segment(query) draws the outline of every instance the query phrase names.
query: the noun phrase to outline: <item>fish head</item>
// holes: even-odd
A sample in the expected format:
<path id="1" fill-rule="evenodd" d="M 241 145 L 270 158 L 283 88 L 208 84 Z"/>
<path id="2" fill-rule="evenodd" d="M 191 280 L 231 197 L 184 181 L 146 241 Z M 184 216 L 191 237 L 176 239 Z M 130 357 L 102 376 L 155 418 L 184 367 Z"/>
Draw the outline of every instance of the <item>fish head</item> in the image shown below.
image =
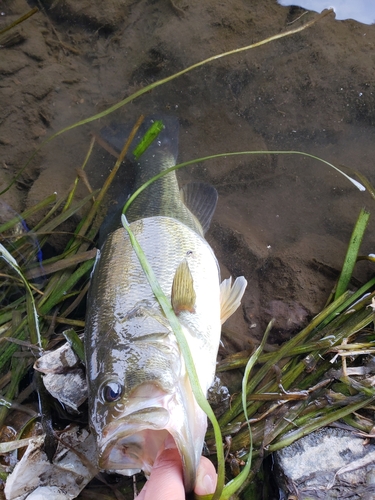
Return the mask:
<path id="1" fill-rule="evenodd" d="M 99 365 L 95 367 L 92 359 L 89 367 L 91 371 L 90 386 L 89 410 L 92 428 L 97 437 L 98 463 L 100 469 L 111 471 L 126 475 L 131 475 L 142 470 L 148 477 L 158 455 L 167 448 L 177 448 L 182 460 L 185 490 L 193 490 L 208 418 L 196 403 L 179 349 L 174 337 L 168 331 L 153 335 L 147 335 L 143 342 L 139 341 L 112 350 L 111 354 L 97 351 L 97 359 L 107 359 L 106 367 Z"/>

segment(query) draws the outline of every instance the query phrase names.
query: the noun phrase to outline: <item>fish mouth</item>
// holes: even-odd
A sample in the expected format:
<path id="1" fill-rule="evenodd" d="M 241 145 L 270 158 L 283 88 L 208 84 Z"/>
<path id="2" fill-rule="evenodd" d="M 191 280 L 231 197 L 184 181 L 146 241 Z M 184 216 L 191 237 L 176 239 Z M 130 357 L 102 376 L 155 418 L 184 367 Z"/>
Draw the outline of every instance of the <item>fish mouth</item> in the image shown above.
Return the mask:
<path id="1" fill-rule="evenodd" d="M 111 471 L 126 475 L 132 475 L 142 470 L 146 476 L 150 475 L 155 461 L 162 451 L 168 448 L 177 448 L 182 460 L 185 491 L 193 491 L 196 475 L 196 453 L 193 440 L 184 434 L 183 426 L 172 425 L 170 412 L 162 407 L 152 407 L 139 410 L 109 423 L 103 430 L 102 437 L 98 443 L 98 464 L 100 469 Z"/>

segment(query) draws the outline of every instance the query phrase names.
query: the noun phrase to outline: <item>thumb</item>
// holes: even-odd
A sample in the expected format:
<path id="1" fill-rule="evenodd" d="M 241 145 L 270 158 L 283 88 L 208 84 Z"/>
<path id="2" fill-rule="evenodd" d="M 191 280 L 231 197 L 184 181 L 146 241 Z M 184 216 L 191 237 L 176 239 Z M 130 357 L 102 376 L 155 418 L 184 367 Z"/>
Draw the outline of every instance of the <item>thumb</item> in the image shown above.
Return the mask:
<path id="1" fill-rule="evenodd" d="M 201 457 L 201 460 L 197 472 L 197 476 L 194 491 L 196 498 L 202 496 L 208 495 L 212 495 L 216 489 L 217 479 L 217 474 L 214 466 L 210 460 L 205 457 Z"/>

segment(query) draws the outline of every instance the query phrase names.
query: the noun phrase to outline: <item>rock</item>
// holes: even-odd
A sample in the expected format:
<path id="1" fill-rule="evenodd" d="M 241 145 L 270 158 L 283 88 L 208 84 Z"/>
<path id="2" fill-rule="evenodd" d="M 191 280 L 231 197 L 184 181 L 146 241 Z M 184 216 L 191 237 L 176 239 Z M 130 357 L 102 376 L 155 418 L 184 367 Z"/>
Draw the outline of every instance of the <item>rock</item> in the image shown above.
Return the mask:
<path id="1" fill-rule="evenodd" d="M 285 495 L 279 498 L 285 499 L 292 495 L 301 500 L 307 500 L 322 499 L 326 500 L 339 498 L 352 499 L 365 498 L 369 500 L 375 500 L 375 490 L 373 478 L 375 471 L 375 444 L 366 444 L 366 440 L 347 430 L 336 428 L 323 428 L 297 441 L 291 445 L 274 454 L 278 470 L 277 478 L 280 489 Z"/>

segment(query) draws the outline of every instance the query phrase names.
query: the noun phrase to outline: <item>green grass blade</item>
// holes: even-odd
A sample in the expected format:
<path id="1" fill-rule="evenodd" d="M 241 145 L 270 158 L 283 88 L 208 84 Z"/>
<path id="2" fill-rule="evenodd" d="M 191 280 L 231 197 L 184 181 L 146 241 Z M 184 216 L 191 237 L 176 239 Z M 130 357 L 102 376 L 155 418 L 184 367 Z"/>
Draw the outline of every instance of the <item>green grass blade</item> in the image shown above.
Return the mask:
<path id="1" fill-rule="evenodd" d="M 36 205 L 26 210 L 19 215 L 21 216 L 17 216 L 5 223 L 0 226 L 0 233 L 1 233 L 10 229 L 20 222 L 20 218 L 26 220 L 31 216 L 47 206 L 52 203 L 56 201 L 56 194 L 54 194 L 49 196 L 40 202 Z"/>
<path id="2" fill-rule="evenodd" d="M 12 402 L 18 391 L 19 385 L 21 380 L 25 374 L 27 369 L 27 361 L 24 359 L 12 358 L 12 375 L 10 383 L 7 388 L 6 397 L 2 399 L 2 403 L 0 409 L 0 426 L 2 427 L 5 419 L 9 411 L 12 406 Z"/>
<path id="3" fill-rule="evenodd" d="M 48 222 L 38 229 L 42 232 L 51 232 L 57 227 L 69 218 L 76 213 L 97 194 L 98 190 L 94 191 L 96 192 L 91 193 L 79 202 L 75 204 L 75 206 L 67 209 L 61 213 L 52 220 Z"/>
<path id="4" fill-rule="evenodd" d="M 84 346 L 82 341 L 75 331 L 75 330 L 71 329 L 63 332 L 63 334 L 67 341 L 68 342 L 75 353 L 79 358 L 84 365 L 85 363 Z"/>
<path id="5" fill-rule="evenodd" d="M 251 469 L 252 455 L 253 444 L 252 441 L 252 434 L 247 411 L 247 385 L 249 376 L 252 369 L 258 360 L 264 348 L 270 331 L 274 322 L 272 319 L 268 325 L 262 341 L 259 346 L 250 358 L 246 366 L 242 382 L 242 403 L 246 421 L 248 426 L 250 441 L 250 447 L 245 467 L 238 476 L 233 479 L 227 484 L 224 487 L 220 500 L 229 500 L 234 493 L 240 488 L 248 477 Z"/>
<path id="6" fill-rule="evenodd" d="M 105 181 L 96 198 L 89 212 L 83 222 L 82 226 L 79 227 L 78 236 L 84 236 L 87 232 L 98 211 L 99 207 L 113 180 L 124 159 L 127 152 L 136 134 L 144 119 L 144 115 L 141 115 L 135 124 L 123 147 L 121 152 L 113 168 Z M 96 233 L 96 228 L 91 228 L 87 235 L 90 239 L 94 237 Z M 88 245 L 83 243 L 80 247 L 80 250 L 85 250 Z"/>
<path id="7" fill-rule="evenodd" d="M 26 289 L 28 296 L 27 304 L 28 314 L 28 318 L 29 326 L 30 330 L 31 342 L 39 346 L 40 349 L 42 349 L 41 335 L 39 329 L 39 322 L 33 294 L 27 279 L 26 279 L 18 265 L 17 262 L 1 243 L 0 246 L 0 255 L 14 270 L 18 274 L 22 280 Z"/>
<path id="8" fill-rule="evenodd" d="M 321 417 L 313 420 L 305 426 L 289 433 L 283 437 L 276 443 L 269 446 L 267 451 L 274 452 L 288 446 L 297 440 L 313 432 L 318 429 L 326 426 L 346 416 L 374 403 L 375 399 L 375 395 L 369 398 L 364 398 L 361 396 L 357 402 L 346 405 L 338 410 L 329 412 Z"/>
<path id="9" fill-rule="evenodd" d="M 335 294 L 335 300 L 339 297 L 347 290 L 354 268 L 357 258 L 360 246 L 369 220 L 370 214 L 368 211 L 362 208 L 353 231 L 345 258 L 344 263 L 338 282 Z"/>
<path id="10" fill-rule="evenodd" d="M 85 252 L 81 252 L 74 255 L 70 257 L 59 256 L 59 259 L 52 263 L 44 265 L 44 262 L 42 268 L 38 267 L 26 271 L 25 275 L 28 279 L 32 279 L 38 277 L 42 275 L 46 276 L 76 265 L 96 257 L 97 249 L 93 247 L 93 249 Z"/>
<path id="11" fill-rule="evenodd" d="M 281 346 L 265 364 L 259 370 L 252 379 L 247 389 L 249 393 L 253 392 L 257 386 L 264 378 L 274 365 L 280 361 L 284 357 L 288 356 L 291 349 L 303 342 L 310 336 L 314 329 L 345 300 L 347 296 L 346 294 L 325 309 L 313 319 L 307 327 L 302 330 L 287 343 Z M 242 403 L 241 397 L 236 397 L 232 402 L 230 410 L 225 413 L 220 419 L 220 425 L 223 426 L 227 425 L 232 419 L 240 414 Z"/>
<path id="12" fill-rule="evenodd" d="M 146 150 L 157 137 L 164 128 L 164 126 L 161 120 L 156 120 L 150 127 L 146 132 L 139 143 L 136 147 L 133 152 L 135 159 L 138 159 Z"/>
<path id="13" fill-rule="evenodd" d="M 51 294 L 45 302 L 43 297 L 39 304 L 39 310 L 42 315 L 48 314 L 49 311 L 62 300 L 63 300 L 67 294 L 71 289 L 85 274 L 89 272 L 94 264 L 95 259 L 90 259 L 82 264 L 75 272 L 70 275 L 61 283 L 58 286 Z"/>
<path id="14" fill-rule="evenodd" d="M 183 332 L 179 321 L 175 314 L 171 305 L 161 288 L 155 275 L 143 251 L 135 237 L 129 225 L 125 216 L 123 214 L 122 219 L 122 223 L 128 234 L 133 248 L 138 258 L 154 294 L 158 301 L 174 333 L 183 356 L 193 393 L 198 404 L 207 415 L 213 425 L 215 436 L 218 460 L 218 481 L 216 490 L 211 500 L 219 500 L 224 486 L 225 472 L 224 456 L 222 438 L 220 428 L 215 416 L 201 388 L 190 349 Z"/>
<path id="15" fill-rule="evenodd" d="M 194 159 L 176 165 L 165 170 L 164 170 L 146 182 L 132 194 L 124 206 L 123 213 L 126 213 L 128 208 L 137 196 L 147 188 L 147 187 L 160 178 L 174 171 L 187 166 L 219 158 L 244 155 L 261 155 L 268 154 L 277 155 L 282 154 L 299 155 L 311 158 L 327 165 L 335 170 L 342 175 L 361 191 L 366 191 L 365 187 L 347 174 L 331 163 L 321 158 L 311 154 L 299 151 L 270 151 L 263 150 L 259 151 L 249 151 L 229 152 L 212 155 Z"/>
<path id="16" fill-rule="evenodd" d="M 75 180 L 73 187 L 68 195 L 66 202 L 63 208 L 63 212 L 67 210 L 70 206 L 74 198 L 77 188 L 80 177 L 78 174 Z M 90 142 L 89 148 L 83 163 L 81 167 L 82 172 L 85 168 L 91 155 L 95 142 L 95 137 L 93 136 Z"/>

